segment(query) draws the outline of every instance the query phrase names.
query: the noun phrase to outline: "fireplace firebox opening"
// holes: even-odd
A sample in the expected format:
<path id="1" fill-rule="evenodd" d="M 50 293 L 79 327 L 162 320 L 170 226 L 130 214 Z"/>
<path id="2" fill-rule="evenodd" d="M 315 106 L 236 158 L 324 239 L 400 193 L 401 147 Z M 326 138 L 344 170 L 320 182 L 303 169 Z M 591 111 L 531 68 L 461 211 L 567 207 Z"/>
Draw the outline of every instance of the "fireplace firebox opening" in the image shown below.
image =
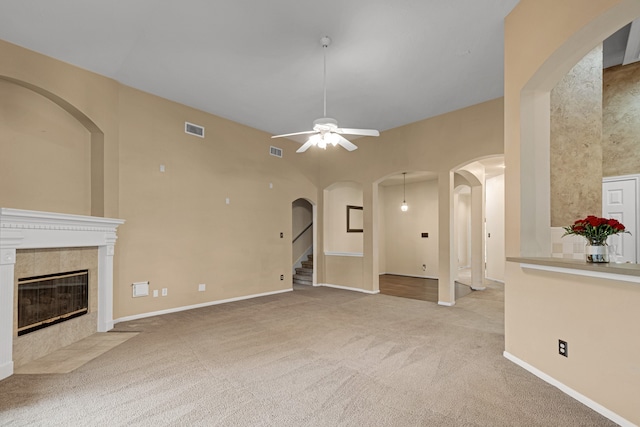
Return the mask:
<path id="1" fill-rule="evenodd" d="M 39 276 L 18 279 L 18 332 L 19 336 L 86 314 L 88 310 L 88 270 L 77 270 L 68 272 Z"/>

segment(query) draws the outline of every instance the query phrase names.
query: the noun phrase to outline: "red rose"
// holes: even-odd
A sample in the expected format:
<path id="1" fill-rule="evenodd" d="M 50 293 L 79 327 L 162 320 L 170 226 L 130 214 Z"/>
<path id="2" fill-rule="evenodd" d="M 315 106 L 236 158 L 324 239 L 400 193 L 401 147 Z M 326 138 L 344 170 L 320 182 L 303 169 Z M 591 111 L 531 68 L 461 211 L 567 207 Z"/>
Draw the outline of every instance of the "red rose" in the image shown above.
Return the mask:
<path id="1" fill-rule="evenodd" d="M 623 231 L 625 230 L 625 226 L 619 223 L 613 226 L 614 229 L 618 231 Z"/>
<path id="2" fill-rule="evenodd" d="M 592 227 L 596 227 L 600 225 L 601 225 L 601 219 L 594 216 L 589 216 L 588 218 L 587 216 L 587 221 Z"/>
<path id="3" fill-rule="evenodd" d="M 615 228 L 615 226 L 619 224 L 619 222 L 615 219 L 611 218 L 613 219 L 608 219 L 607 222 L 608 225 Z"/>

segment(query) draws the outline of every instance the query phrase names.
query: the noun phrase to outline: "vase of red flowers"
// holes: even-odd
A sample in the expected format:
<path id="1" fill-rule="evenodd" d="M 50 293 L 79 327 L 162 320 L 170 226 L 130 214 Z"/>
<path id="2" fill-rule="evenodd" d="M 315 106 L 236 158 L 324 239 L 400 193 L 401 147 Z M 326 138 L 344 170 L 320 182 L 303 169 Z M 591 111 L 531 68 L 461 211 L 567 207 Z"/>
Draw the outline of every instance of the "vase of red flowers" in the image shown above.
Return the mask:
<path id="1" fill-rule="evenodd" d="M 611 235 L 622 233 L 630 233 L 625 230 L 625 226 L 615 219 L 602 218 L 591 215 L 583 219 L 576 220 L 573 225 L 563 227 L 565 231 L 563 237 L 567 235 L 578 235 L 584 237 L 587 241 L 585 249 L 586 261 L 590 263 L 605 263 L 609 262 L 609 258 L 607 242 L 607 238 Z"/>

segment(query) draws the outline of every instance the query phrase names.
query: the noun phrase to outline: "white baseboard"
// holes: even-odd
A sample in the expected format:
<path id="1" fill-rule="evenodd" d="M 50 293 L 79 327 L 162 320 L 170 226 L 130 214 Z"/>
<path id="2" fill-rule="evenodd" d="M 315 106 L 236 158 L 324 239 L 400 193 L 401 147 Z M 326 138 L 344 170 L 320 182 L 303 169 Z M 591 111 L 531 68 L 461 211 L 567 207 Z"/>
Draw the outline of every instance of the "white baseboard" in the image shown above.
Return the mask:
<path id="1" fill-rule="evenodd" d="M 322 283 L 324 284 L 319 284 L 316 286 L 321 286 L 328 287 L 345 290 L 359 292 L 369 294 L 379 294 L 379 290 L 377 291 L 364 290 L 364 289 L 348 287 L 337 285 L 330 284 L 326 284 Z"/>
<path id="2" fill-rule="evenodd" d="M 134 320 L 161 315 L 210 306 L 250 299 L 293 291 L 293 289 L 286 289 L 282 290 L 250 295 L 221 300 L 186 306 L 151 312 L 119 318 L 114 320 L 114 324 Z"/>
<path id="3" fill-rule="evenodd" d="M 637 427 L 636 425 L 596 402 L 560 382 L 536 368 L 504 350 L 503 356 L 512 362 L 526 370 L 546 382 L 552 385 L 571 397 L 607 418 L 623 427 Z"/>
<path id="4" fill-rule="evenodd" d="M 13 375 L 14 371 L 14 364 L 12 360 L 1 365 L 0 366 L 0 380 L 2 380 L 9 377 Z"/>
<path id="5" fill-rule="evenodd" d="M 448 302 L 438 301 L 438 305 L 449 307 L 451 307 L 455 305 L 455 302 Z"/>

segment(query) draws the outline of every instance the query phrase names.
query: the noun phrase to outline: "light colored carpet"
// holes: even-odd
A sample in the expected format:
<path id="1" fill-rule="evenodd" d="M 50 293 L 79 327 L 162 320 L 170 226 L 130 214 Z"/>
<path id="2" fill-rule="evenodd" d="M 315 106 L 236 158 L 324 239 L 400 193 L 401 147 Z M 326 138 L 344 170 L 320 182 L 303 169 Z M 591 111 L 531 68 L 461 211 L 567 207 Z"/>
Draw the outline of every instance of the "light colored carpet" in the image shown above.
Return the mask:
<path id="1" fill-rule="evenodd" d="M 15 374 L 62 374 L 69 373 L 108 351 L 125 342 L 136 335 L 137 333 L 128 332 L 126 333 L 96 333 L 68 346 L 62 348 L 48 355 L 28 363 L 15 369 Z"/>
<path id="2" fill-rule="evenodd" d="M 293 292 L 117 324 L 117 331 L 140 331 L 136 336 L 67 375 L 15 375 L 0 382 L 0 425 L 59 426 L 432 426 L 609 426 L 616 425 L 504 358 L 503 292 L 501 286 L 491 286 L 487 291 L 470 293 L 453 307 L 444 307 L 428 302 L 383 295 L 368 295 L 336 289 L 297 286 Z"/>

